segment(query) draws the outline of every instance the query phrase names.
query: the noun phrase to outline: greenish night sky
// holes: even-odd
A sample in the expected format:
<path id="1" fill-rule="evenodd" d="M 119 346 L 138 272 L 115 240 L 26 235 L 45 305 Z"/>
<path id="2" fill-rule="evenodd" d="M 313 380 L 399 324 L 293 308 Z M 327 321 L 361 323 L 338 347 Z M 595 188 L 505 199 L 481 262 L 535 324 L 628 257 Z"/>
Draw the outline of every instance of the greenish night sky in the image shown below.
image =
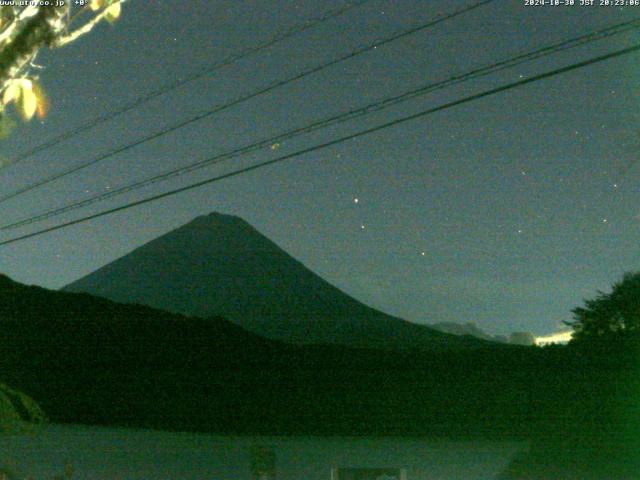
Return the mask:
<path id="1" fill-rule="evenodd" d="M 598 289 L 605 290 L 625 272 L 640 269 L 640 167 L 635 165 L 640 145 L 640 54 L 631 54 L 453 108 L 343 144 L 143 206 L 0 248 L 0 271 L 21 282 L 58 288 L 197 216 L 217 211 L 241 216 L 318 274 L 367 304 L 416 322 L 473 321 L 492 334 L 526 329 L 540 335 L 558 330 L 574 308 Z M 542 46 L 639 16 L 640 7 L 528 7 L 523 0 L 498 0 L 466 14 L 337 65 L 116 156 L 90 168 L 0 204 L 0 218 L 4 224 L 102 192 L 291 128 Z M 345 2 L 300 0 L 200 0 L 164 2 L 132 0 L 124 5 L 121 19 L 113 26 L 106 24 L 69 47 L 40 55 L 41 80 L 53 103 L 47 119 L 21 126 L 0 145 L 0 154 L 7 160 L 47 139 L 319 14 Z M 4 194 L 221 103 L 472 1 L 372 0 L 359 8 L 154 100 L 122 116 L 0 172 L 0 189 Z M 42 223 L 0 234 L 0 240 L 186 184 L 506 83 L 634 44 L 640 37 L 636 30 L 427 95 L 371 115 L 286 142 L 279 146 L 182 176 Z"/>

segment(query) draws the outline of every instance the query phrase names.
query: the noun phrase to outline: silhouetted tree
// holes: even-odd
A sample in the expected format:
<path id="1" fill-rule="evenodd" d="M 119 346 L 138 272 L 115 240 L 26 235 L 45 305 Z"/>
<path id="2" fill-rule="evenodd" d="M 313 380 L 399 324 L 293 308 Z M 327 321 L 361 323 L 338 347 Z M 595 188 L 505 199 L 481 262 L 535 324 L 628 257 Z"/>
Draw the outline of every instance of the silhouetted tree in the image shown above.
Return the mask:
<path id="1" fill-rule="evenodd" d="M 640 330 L 640 272 L 626 273 L 621 281 L 613 285 L 611 293 L 598 292 L 597 298 L 585 301 L 585 307 L 576 307 L 573 311 L 575 321 L 566 323 L 574 329 L 573 339 L 577 343 L 592 340 L 600 340 L 607 341 L 622 338 L 638 337 Z"/>
<path id="2" fill-rule="evenodd" d="M 620 282 L 614 284 L 610 293 L 599 292 L 595 298 L 585 301 L 584 306 L 573 309 L 574 321 L 565 323 L 573 327 L 574 333 L 570 345 L 578 348 L 564 348 L 562 373 L 554 379 L 549 379 L 550 390 L 547 398 L 553 401 L 548 409 L 537 413 L 539 424 L 531 439 L 529 451 L 514 458 L 499 478 L 503 480 L 543 480 L 554 479 L 577 480 L 636 480 L 640 471 L 640 411 L 637 400 L 640 383 L 639 327 L 640 323 L 640 272 L 625 274 Z"/>

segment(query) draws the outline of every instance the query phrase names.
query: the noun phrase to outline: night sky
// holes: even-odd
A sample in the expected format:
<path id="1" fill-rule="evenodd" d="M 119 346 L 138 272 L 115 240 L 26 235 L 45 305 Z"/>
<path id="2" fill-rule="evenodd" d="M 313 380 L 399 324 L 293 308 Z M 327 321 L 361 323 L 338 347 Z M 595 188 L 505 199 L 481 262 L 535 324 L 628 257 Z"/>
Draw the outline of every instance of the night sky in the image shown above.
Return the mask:
<path id="1" fill-rule="evenodd" d="M 57 289 L 197 216 L 217 211 L 241 216 L 318 274 L 363 302 L 415 322 L 471 321 L 492 334 L 526 329 L 537 334 L 556 332 L 571 315 L 570 310 L 600 289 L 605 290 L 626 271 L 640 269 L 637 238 L 640 231 L 640 166 L 635 165 L 640 145 L 640 54 L 632 54 L 453 108 L 358 139 L 166 199 L 0 248 L 0 271 L 21 282 Z M 639 16 L 640 7 L 526 7 L 523 0 L 499 0 L 476 10 L 333 67 L 102 162 L 96 166 L 0 204 L 2 225 L 313 121 L 538 47 Z M 52 101 L 51 111 L 45 120 L 22 124 L 0 146 L 5 161 L 51 137 L 313 17 L 341 5 L 343 1 L 228 0 L 128 1 L 117 24 L 104 26 L 66 48 L 40 55 L 41 80 Z M 129 113 L 0 172 L 0 191 L 4 194 L 201 111 L 473 1 L 372 0 L 364 6 L 154 100 Z M 249 155 L 18 230 L 1 233 L 2 240 L 280 155 L 493 87 L 640 42 L 640 32 L 634 31 L 406 102 L 398 106 Z"/>

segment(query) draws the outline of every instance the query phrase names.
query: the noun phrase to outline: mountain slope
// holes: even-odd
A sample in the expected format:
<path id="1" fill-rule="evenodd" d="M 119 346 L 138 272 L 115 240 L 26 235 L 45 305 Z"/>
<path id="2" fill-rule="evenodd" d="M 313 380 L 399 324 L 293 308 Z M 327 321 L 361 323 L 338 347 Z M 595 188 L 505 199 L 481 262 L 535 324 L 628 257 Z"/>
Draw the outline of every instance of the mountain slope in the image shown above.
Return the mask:
<path id="1" fill-rule="evenodd" d="M 340 346 L 295 346 L 260 338 L 223 319 L 186 317 L 138 305 L 124 305 L 86 294 L 65 293 L 20 284 L 0 275 L 0 379 L 38 401 L 51 421 L 214 432 L 262 434 L 419 434 L 467 435 L 471 433 L 520 432 L 520 425 L 527 425 L 531 405 L 522 402 L 516 392 L 541 389 L 528 375 L 518 374 L 518 366 L 537 366 L 537 351 L 517 348 L 484 348 L 432 353 L 398 352 L 347 348 Z M 554 369 L 566 368 L 565 362 L 551 362 Z M 504 401 L 517 396 L 518 402 Z"/>
<path id="2" fill-rule="evenodd" d="M 64 288 L 68 292 L 85 292 L 120 302 L 143 304 L 177 313 L 205 317 L 220 315 L 249 330 L 269 338 L 295 343 L 320 343 L 379 348 L 425 349 L 460 348 L 482 345 L 477 339 L 449 335 L 384 314 L 359 302 L 325 281 L 289 255 L 243 220 L 237 217 L 214 213 L 197 219 L 146 244 Z"/>

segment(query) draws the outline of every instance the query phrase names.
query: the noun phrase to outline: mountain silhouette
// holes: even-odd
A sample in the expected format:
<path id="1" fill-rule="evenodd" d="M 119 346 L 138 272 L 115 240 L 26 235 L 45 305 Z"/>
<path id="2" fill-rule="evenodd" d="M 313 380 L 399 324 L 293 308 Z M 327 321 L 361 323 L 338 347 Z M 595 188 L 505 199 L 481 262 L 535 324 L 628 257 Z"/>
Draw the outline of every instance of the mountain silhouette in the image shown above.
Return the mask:
<path id="1" fill-rule="evenodd" d="M 63 291 L 88 293 L 118 302 L 142 304 L 176 313 L 201 317 L 221 316 L 252 332 L 268 338 L 302 344 L 338 344 L 359 347 L 397 349 L 441 349 L 474 347 L 484 343 L 479 339 L 451 335 L 388 315 L 365 305 L 328 283 L 296 260 L 242 219 L 234 216 L 214 213 L 194 220 L 138 248 L 107 265 L 65 287 Z"/>

